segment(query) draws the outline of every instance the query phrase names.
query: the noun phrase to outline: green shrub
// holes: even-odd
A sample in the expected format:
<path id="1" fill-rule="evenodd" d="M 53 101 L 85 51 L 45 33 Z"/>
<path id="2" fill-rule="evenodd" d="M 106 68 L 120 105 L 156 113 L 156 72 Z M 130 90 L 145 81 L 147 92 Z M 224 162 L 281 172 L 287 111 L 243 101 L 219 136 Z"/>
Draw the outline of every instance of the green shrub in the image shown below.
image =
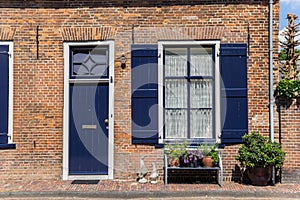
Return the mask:
<path id="1" fill-rule="evenodd" d="M 280 80 L 275 90 L 275 95 L 280 97 L 291 98 L 296 98 L 300 97 L 300 80 L 293 80 L 284 79 Z"/>
<path id="2" fill-rule="evenodd" d="M 275 166 L 276 168 L 280 168 L 283 164 L 285 158 L 285 154 L 286 154 L 282 149 L 280 144 L 275 142 L 272 142 L 267 138 L 256 132 L 252 132 L 252 133 L 243 136 L 244 143 L 241 145 L 238 151 L 238 155 L 236 156 L 236 160 L 240 161 L 241 165 L 244 166 L 248 167 L 261 166 L 265 167 L 268 166 Z"/>

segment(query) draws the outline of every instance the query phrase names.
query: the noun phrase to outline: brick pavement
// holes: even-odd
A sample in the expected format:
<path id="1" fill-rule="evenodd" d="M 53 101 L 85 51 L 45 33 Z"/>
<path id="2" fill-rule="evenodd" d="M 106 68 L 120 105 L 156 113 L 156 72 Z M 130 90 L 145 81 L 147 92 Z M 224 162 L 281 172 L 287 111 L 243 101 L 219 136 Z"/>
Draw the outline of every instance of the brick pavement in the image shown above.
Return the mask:
<path id="1" fill-rule="evenodd" d="M 99 182 L 98 184 L 72 184 L 72 181 L 49 181 L 45 180 L 43 181 L 0 181 L 0 198 L 11 197 L 21 197 L 25 196 L 36 197 L 63 197 L 67 198 L 72 197 L 87 197 L 96 198 L 100 197 L 107 198 L 140 198 L 145 197 L 152 198 L 175 197 L 202 197 L 206 196 L 223 197 L 236 197 L 234 198 L 243 197 L 278 198 L 300 198 L 300 185 L 296 184 L 277 184 L 274 186 L 269 186 L 261 187 L 229 182 L 225 182 L 223 188 L 216 184 L 169 184 L 166 188 L 162 182 L 155 185 L 147 184 L 138 184 L 137 182 L 117 181 L 104 180 Z"/>

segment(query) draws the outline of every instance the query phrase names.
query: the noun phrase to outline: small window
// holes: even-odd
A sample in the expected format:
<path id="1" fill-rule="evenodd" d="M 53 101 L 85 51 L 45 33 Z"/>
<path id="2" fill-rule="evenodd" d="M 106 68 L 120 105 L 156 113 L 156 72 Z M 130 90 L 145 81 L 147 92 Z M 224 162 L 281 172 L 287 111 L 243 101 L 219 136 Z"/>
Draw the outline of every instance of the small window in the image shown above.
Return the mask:
<path id="1" fill-rule="evenodd" d="M 108 46 L 100 46 L 102 47 L 95 46 L 92 46 L 88 47 L 72 47 L 71 50 L 71 62 L 70 78 L 108 78 L 109 74 L 109 63 Z"/>

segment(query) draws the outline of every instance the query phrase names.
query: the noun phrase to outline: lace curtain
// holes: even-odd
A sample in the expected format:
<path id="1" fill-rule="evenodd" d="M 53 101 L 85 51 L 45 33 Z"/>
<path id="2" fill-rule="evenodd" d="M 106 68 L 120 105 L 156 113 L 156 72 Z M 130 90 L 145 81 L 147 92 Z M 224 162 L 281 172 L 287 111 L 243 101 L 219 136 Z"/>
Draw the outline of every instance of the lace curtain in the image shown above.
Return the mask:
<path id="1" fill-rule="evenodd" d="M 190 138 L 211 138 L 212 136 L 213 119 L 212 115 L 213 101 L 213 84 L 212 79 L 190 79 L 190 83 L 182 77 L 187 76 L 187 59 L 186 52 L 177 50 L 175 48 L 176 55 L 167 52 L 165 59 L 165 130 L 166 138 L 187 138 L 188 125 L 190 129 Z M 201 52 L 204 50 L 201 50 L 191 48 L 190 59 L 190 76 L 212 76 L 212 58 L 211 54 Z M 168 79 L 168 77 L 173 77 L 172 79 Z M 188 123 L 188 114 L 190 120 Z M 187 95 L 189 90 L 189 96 Z"/>

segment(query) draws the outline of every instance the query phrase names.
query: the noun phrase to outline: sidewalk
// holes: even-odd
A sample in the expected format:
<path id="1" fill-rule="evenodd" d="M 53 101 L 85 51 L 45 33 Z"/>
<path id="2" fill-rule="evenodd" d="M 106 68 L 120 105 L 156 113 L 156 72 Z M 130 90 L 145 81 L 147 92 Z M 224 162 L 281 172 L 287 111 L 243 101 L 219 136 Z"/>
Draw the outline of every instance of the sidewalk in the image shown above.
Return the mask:
<path id="1" fill-rule="evenodd" d="M 205 196 L 222 197 L 258 197 L 295 198 L 300 199 L 300 185 L 296 184 L 277 184 L 273 186 L 260 187 L 230 182 L 225 182 L 222 188 L 216 184 L 169 184 L 166 188 L 162 182 L 152 186 L 150 183 L 144 184 L 139 184 L 136 182 L 114 181 L 106 180 L 104 181 L 100 181 L 95 184 L 86 184 L 82 183 L 78 184 L 73 184 L 72 181 L 29 181 L 31 182 L 18 181 L 0 182 L 0 198 L 9 197 L 22 197 L 26 196 L 31 197 L 85 197 L 94 198 L 98 197 L 107 198 L 128 198 L 126 199 L 146 197 L 151 198 L 174 197 L 201 197 Z"/>
<path id="2" fill-rule="evenodd" d="M 273 186 L 260 187 L 230 182 L 225 182 L 223 188 L 216 184 L 169 184 L 166 188 L 162 182 L 155 185 L 148 184 L 138 184 L 137 182 L 133 182 L 102 180 L 95 184 L 73 184 L 72 181 L 32 181 L 28 182 L 24 181 L 7 181 L 9 182 L 0 181 L 0 198 L 15 197 L 67 197 L 102 198 L 129 198 L 153 198 L 176 197 L 203 197 L 207 196 L 212 197 L 227 197 L 244 198 L 248 197 L 263 198 L 293 198 L 300 199 L 300 184 L 277 184 Z"/>

